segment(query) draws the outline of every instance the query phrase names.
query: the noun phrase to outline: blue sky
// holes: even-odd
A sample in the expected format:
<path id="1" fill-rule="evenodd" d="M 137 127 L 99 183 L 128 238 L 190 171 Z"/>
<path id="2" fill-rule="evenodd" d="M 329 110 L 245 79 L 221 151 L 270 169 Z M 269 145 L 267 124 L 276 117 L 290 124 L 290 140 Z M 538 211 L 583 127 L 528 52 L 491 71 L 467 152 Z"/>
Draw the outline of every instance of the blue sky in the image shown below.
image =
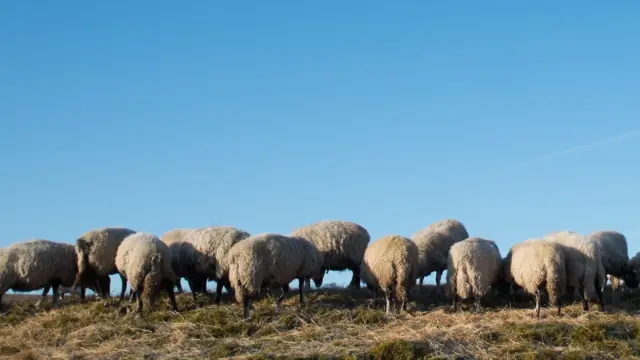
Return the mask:
<path id="1" fill-rule="evenodd" d="M 640 42 L 640 2 L 620 1 L 614 6 L 596 2 L 474 2 L 454 3 L 412 1 L 401 5 L 379 2 L 188 2 L 11 2 L 0 3 L 0 169 L 0 242 L 1 246 L 35 237 L 71 242 L 84 231 L 101 226 L 124 226 L 160 234 L 173 228 L 231 224 L 251 232 L 288 232 L 298 226 L 324 219 L 347 219 L 366 226 L 374 239 L 393 232 L 407 236 L 432 222 L 449 216 L 462 220 L 471 234 L 497 241 L 504 256 L 513 243 L 567 228 L 584 233 L 610 227 L 628 235 L 630 256 L 638 250 L 640 233 L 637 216 L 640 144 Z M 351 274 L 331 273 L 325 281 L 347 284 Z"/>

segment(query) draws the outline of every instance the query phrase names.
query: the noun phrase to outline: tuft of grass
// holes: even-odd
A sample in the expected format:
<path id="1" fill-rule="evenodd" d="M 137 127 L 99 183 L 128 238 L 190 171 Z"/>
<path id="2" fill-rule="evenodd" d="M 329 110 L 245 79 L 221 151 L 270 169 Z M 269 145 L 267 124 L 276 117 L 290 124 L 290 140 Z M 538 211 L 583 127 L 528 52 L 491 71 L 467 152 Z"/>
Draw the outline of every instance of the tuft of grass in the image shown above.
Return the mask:
<path id="1" fill-rule="evenodd" d="M 189 293 L 177 296 L 180 313 L 171 312 L 166 297 L 158 298 L 156 310 L 139 315 L 134 312 L 136 303 L 106 304 L 102 301 L 90 301 L 80 305 L 77 300 L 65 298 L 56 310 L 46 304 L 37 310 L 29 299 L 6 304 L 5 313 L 0 315 L 0 357 L 21 359 L 40 358 L 96 359 L 173 359 L 177 358 L 314 359 L 497 359 L 623 359 L 640 357 L 640 293 L 623 293 L 618 304 L 612 306 L 607 296 L 610 313 L 592 312 L 584 313 L 579 302 L 563 308 L 563 316 L 557 317 L 552 309 L 543 309 L 543 317 L 538 320 L 533 315 L 531 300 L 522 296 L 523 301 L 509 308 L 499 300 L 495 308 L 486 307 L 480 315 L 462 311 L 450 313 L 448 303 L 435 303 L 433 288 L 424 287 L 412 297 L 418 300 L 410 305 L 410 311 L 385 314 L 383 306 L 373 307 L 370 294 L 365 290 L 350 290 L 333 287 L 314 291 L 307 298 L 307 303 L 301 306 L 294 295 L 287 298 L 277 311 L 272 300 L 266 296 L 255 301 L 251 321 L 242 319 L 242 309 L 227 296 L 221 305 L 211 304 L 209 298 L 200 295 L 194 303 Z"/>

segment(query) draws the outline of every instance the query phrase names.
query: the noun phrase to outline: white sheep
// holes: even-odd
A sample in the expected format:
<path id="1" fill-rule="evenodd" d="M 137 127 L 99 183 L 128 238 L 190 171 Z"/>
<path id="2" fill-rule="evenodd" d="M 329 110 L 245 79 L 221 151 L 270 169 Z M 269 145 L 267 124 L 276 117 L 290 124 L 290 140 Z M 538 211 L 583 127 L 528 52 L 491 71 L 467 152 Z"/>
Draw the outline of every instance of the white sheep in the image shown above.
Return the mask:
<path id="1" fill-rule="evenodd" d="M 629 265 L 629 261 L 628 248 L 626 238 L 622 233 L 611 230 L 593 231 L 587 238 L 595 243 L 599 246 L 605 273 L 618 278 L 623 279 L 627 287 L 632 288 L 637 288 L 639 283 L 637 275 Z M 601 285 L 604 289 L 605 284 Z"/>
<path id="2" fill-rule="evenodd" d="M 447 261 L 447 282 L 450 295 L 453 299 L 453 311 L 457 311 L 457 304 L 458 298 L 465 299 L 473 297 L 475 301 L 476 311 L 481 311 L 481 300 L 492 288 L 496 282 L 500 279 L 501 265 L 501 254 L 495 242 L 477 237 L 472 237 L 456 243 L 450 248 Z"/>
<path id="3" fill-rule="evenodd" d="M 164 243 L 171 248 L 171 244 L 182 242 L 188 234 L 197 229 L 191 228 L 178 228 L 169 231 L 163 234 L 160 238 Z M 184 293 L 183 289 L 181 285 L 181 277 L 177 277 L 176 284 L 177 289 L 179 293 Z"/>
<path id="4" fill-rule="evenodd" d="M 440 285 L 442 273 L 446 270 L 448 253 L 452 245 L 469 237 L 469 235 L 464 225 L 459 221 L 455 219 L 444 219 L 433 223 L 426 227 L 414 233 L 411 238 L 416 244 L 419 251 L 420 265 L 418 278 L 420 279 L 420 285 L 423 285 L 424 277 L 435 271 L 436 273 L 436 299 L 440 294 Z"/>
<path id="5" fill-rule="evenodd" d="M 591 294 L 596 293 L 601 311 L 605 311 L 602 290 L 606 279 L 606 275 L 603 266 L 599 248 L 594 242 L 589 240 L 584 236 L 573 231 L 557 231 L 544 236 L 543 239 L 551 241 L 560 244 L 565 252 L 566 266 L 567 294 L 573 295 L 575 288 L 579 292 L 583 305 L 584 312 L 589 310 L 589 301 Z"/>
<path id="6" fill-rule="evenodd" d="M 186 278 L 192 291 L 194 301 L 198 292 L 206 293 L 206 283 L 209 279 L 217 281 L 217 285 L 215 302 L 219 304 L 223 286 L 226 286 L 228 291 L 230 286 L 228 278 L 228 266 L 225 262 L 226 255 L 231 247 L 238 242 L 251 236 L 247 232 L 230 226 L 216 226 L 196 229 L 188 233 L 181 241 L 175 242 L 170 245 L 173 258 L 173 268 L 177 276 Z"/>
<path id="7" fill-rule="evenodd" d="M 379 290 L 385 295 L 386 303 L 385 311 L 390 314 L 392 298 L 401 303 L 400 310 L 406 310 L 409 292 L 415 284 L 419 267 L 419 256 L 416 244 L 409 239 L 399 235 L 388 235 L 377 240 L 367 247 L 364 256 L 362 268 L 362 278 L 368 288 L 374 292 L 374 307 L 376 300 L 376 294 Z"/>
<path id="8" fill-rule="evenodd" d="M 327 271 L 333 270 L 338 271 L 348 270 L 352 271 L 352 278 L 348 288 L 360 289 L 360 280 L 361 266 L 366 248 L 370 240 L 370 236 L 367 230 L 362 226 L 353 222 L 332 220 L 324 220 L 295 229 L 288 235 L 302 237 L 314 243 L 324 258 L 324 265 Z M 316 287 L 322 286 L 323 276 L 314 280 Z M 310 288 L 310 279 L 305 279 L 306 288 Z"/>
<path id="9" fill-rule="evenodd" d="M 148 300 L 148 309 L 152 309 L 156 295 L 162 287 L 168 293 L 172 310 L 178 311 L 173 290 L 176 282 L 176 278 L 171 265 L 171 253 L 166 244 L 153 234 L 141 232 L 137 232 L 124 239 L 118 248 L 115 260 L 116 266 L 120 275 L 128 280 L 138 301 L 137 311 L 142 313 L 143 305 L 143 293 Z M 126 291 L 122 289 L 120 296 L 121 303 Z"/>
<path id="10" fill-rule="evenodd" d="M 303 283 L 306 278 L 317 278 L 323 274 L 323 258 L 314 244 L 301 237 L 294 237 L 270 233 L 255 235 L 236 243 L 229 251 L 226 262 L 229 266 L 228 271 L 228 278 L 234 290 L 236 299 L 243 307 L 243 314 L 246 320 L 250 317 L 249 310 L 252 297 L 256 296 L 263 287 L 282 287 L 282 293 L 276 302 L 276 308 L 284 298 L 289 288 L 288 284 L 295 279 L 299 279 L 299 301 L 303 304 Z"/>
<path id="11" fill-rule="evenodd" d="M 96 277 L 100 277 L 107 276 L 118 273 L 115 263 L 116 252 L 121 242 L 128 236 L 136 232 L 128 228 L 112 227 L 107 227 L 91 230 L 81 235 L 76 241 L 75 249 L 78 255 L 78 272 L 76 280 L 73 285 L 74 288 L 80 285 L 80 298 L 83 303 L 85 299 L 85 291 L 87 286 L 94 283 L 98 285 L 98 292 L 101 298 L 108 299 L 110 295 L 110 289 L 101 289 L 99 281 L 96 281 Z M 122 289 L 126 289 L 126 281 L 121 275 Z"/>
<path id="12" fill-rule="evenodd" d="M 527 292 L 535 296 L 536 306 L 535 311 L 536 317 L 540 318 L 540 308 L 541 292 L 546 289 L 550 302 L 556 305 L 558 316 L 561 316 L 562 299 L 566 286 L 566 260 L 565 253 L 560 244 L 540 239 L 529 239 L 512 247 L 507 255 L 503 260 L 502 269 L 504 279 L 512 285 L 511 293 L 513 294 L 513 284 L 520 286 Z"/>
<path id="13" fill-rule="evenodd" d="M 46 296 L 49 289 L 53 288 L 52 306 L 57 307 L 58 294 L 60 285 L 71 286 L 74 282 L 77 272 L 77 260 L 74 246 L 70 244 L 41 239 L 34 239 L 14 244 L 0 250 L 0 310 L 2 297 L 9 289 L 20 292 L 26 292 L 44 288 L 41 299 L 35 305 L 39 305 Z"/>

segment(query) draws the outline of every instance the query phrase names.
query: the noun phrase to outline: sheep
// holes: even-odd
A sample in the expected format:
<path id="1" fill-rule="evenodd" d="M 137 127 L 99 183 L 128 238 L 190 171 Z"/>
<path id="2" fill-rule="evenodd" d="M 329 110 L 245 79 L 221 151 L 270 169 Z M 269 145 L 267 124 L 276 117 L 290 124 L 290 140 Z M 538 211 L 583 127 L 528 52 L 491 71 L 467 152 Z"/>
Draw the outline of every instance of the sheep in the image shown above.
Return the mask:
<path id="1" fill-rule="evenodd" d="M 469 237 L 469 235 L 464 225 L 458 220 L 449 218 L 437 221 L 418 231 L 410 237 L 416 244 L 419 250 L 420 266 L 418 278 L 420 278 L 420 284 L 422 287 L 424 278 L 434 271 L 436 272 L 436 299 L 440 294 L 440 285 L 442 273 L 447 269 L 447 259 L 449 250 L 452 245 Z"/>
<path id="2" fill-rule="evenodd" d="M 136 232 L 126 237 L 119 246 L 116 254 L 115 263 L 118 271 L 121 276 L 129 281 L 138 301 L 137 313 L 141 313 L 143 308 L 143 293 L 148 300 L 148 310 L 153 307 L 155 297 L 159 291 L 158 287 L 162 286 L 168 294 L 173 312 L 178 311 L 173 290 L 176 282 L 176 277 L 172 269 L 171 260 L 171 253 L 166 244 L 153 234 L 142 232 Z M 125 289 L 121 289 L 120 302 L 124 299 Z"/>
<path id="3" fill-rule="evenodd" d="M 81 235 L 76 241 L 75 249 L 78 255 L 78 273 L 75 281 L 72 287 L 80 286 L 80 294 L 81 302 L 84 302 L 85 297 L 86 286 L 95 281 L 95 277 L 100 277 L 118 273 L 115 263 L 116 252 L 121 242 L 128 236 L 136 232 L 136 231 L 126 228 L 116 227 L 107 227 L 89 231 Z M 98 281 L 98 292 L 101 298 L 108 299 L 109 295 L 110 289 L 102 289 Z M 122 289 L 126 289 L 126 280 L 121 275 Z"/>
<path id="4" fill-rule="evenodd" d="M 637 288 L 639 284 L 639 280 L 636 273 L 629 265 L 628 248 L 626 238 L 622 233 L 611 230 L 602 230 L 590 233 L 587 237 L 587 239 L 596 243 L 600 249 L 603 264 L 606 274 L 612 275 L 618 278 L 623 279 L 627 287 L 632 288 Z M 602 283 L 602 288 L 606 285 Z"/>
<path id="5" fill-rule="evenodd" d="M 179 229 L 174 229 L 167 232 L 163 234 L 160 238 L 165 244 L 171 248 L 172 244 L 181 242 L 190 233 L 197 229 L 189 228 L 177 228 Z M 176 286 L 179 293 L 184 293 L 183 289 L 181 285 L 181 278 L 177 276 Z"/>
<path id="6" fill-rule="evenodd" d="M 543 239 L 559 243 L 565 252 L 566 264 L 566 277 L 568 294 L 573 295 L 574 289 L 578 289 L 583 303 L 583 310 L 588 312 L 590 294 L 596 293 L 599 303 L 600 310 L 605 311 L 602 291 L 606 278 L 599 249 L 595 242 L 589 240 L 584 236 L 572 231 L 557 231 L 544 236 Z"/>
<path id="7" fill-rule="evenodd" d="M 536 306 L 535 311 L 536 317 L 540 318 L 540 310 L 541 290 L 546 289 L 550 302 L 557 306 L 557 315 L 561 316 L 562 299 L 566 286 L 566 258 L 565 253 L 560 244 L 541 239 L 529 239 L 512 247 L 502 262 L 502 276 L 511 286 L 512 296 L 514 285 L 520 286 L 527 292 L 535 296 Z"/>
<path id="8" fill-rule="evenodd" d="M 408 293 L 415 284 L 419 268 L 419 258 L 417 245 L 409 239 L 399 235 L 388 235 L 377 240 L 367 247 L 364 256 L 361 275 L 368 288 L 374 292 L 374 307 L 376 300 L 376 294 L 379 289 L 385 295 L 386 301 L 385 313 L 389 314 L 391 310 L 391 302 L 393 297 L 401 303 L 401 310 L 406 310 L 408 299 Z"/>
<path id="9" fill-rule="evenodd" d="M 74 245 L 37 238 L 14 244 L 0 250 L 0 309 L 2 309 L 1 301 L 3 296 L 9 289 L 21 292 L 26 292 L 44 288 L 41 299 L 36 303 L 37 307 L 46 296 L 51 287 L 53 291 L 52 306 L 57 307 L 58 294 L 60 285 L 71 286 L 76 278 L 77 270 L 77 261 Z"/>
<path id="10" fill-rule="evenodd" d="M 333 270 L 338 271 L 348 270 L 352 271 L 352 278 L 348 288 L 360 289 L 360 281 L 361 266 L 366 248 L 370 241 L 370 234 L 364 227 L 354 222 L 333 220 L 324 220 L 312 224 L 296 228 L 288 235 L 302 237 L 314 243 L 323 256 L 323 261 L 327 271 Z M 314 280 L 316 287 L 321 287 L 324 275 Z M 305 284 L 308 290 L 310 287 L 310 279 L 305 279 Z"/>
<path id="11" fill-rule="evenodd" d="M 295 279 L 299 280 L 299 303 L 303 304 L 303 283 L 306 278 L 316 279 L 322 276 L 324 271 L 323 258 L 320 252 L 313 243 L 304 238 L 271 233 L 262 233 L 250 237 L 233 245 L 229 251 L 226 261 L 228 265 L 228 278 L 234 291 L 237 302 L 243 306 L 243 313 L 245 320 L 250 318 L 249 310 L 251 303 L 251 298 L 256 296 L 262 287 L 282 287 L 282 293 L 276 302 L 276 309 L 287 294 L 289 287 L 289 283 Z"/>
<path id="12" fill-rule="evenodd" d="M 196 293 L 201 292 L 206 295 L 206 283 L 208 279 L 216 280 L 217 284 L 215 303 L 220 302 L 223 285 L 229 291 L 230 286 L 228 278 L 228 266 L 225 262 L 226 255 L 231 247 L 236 243 L 249 237 L 251 235 L 243 230 L 227 226 L 219 226 L 196 229 L 186 235 L 182 242 L 175 242 L 170 245 L 173 258 L 173 267 L 177 277 L 185 277 L 188 281 L 194 300 L 196 299 Z"/>
<path id="13" fill-rule="evenodd" d="M 481 299 L 489 292 L 500 277 L 501 265 L 501 254 L 495 242 L 477 237 L 472 237 L 456 243 L 450 248 L 447 261 L 447 282 L 450 294 L 453 299 L 453 311 L 457 311 L 457 303 L 458 297 L 465 299 L 473 297 L 475 301 L 476 311 L 481 311 Z"/>

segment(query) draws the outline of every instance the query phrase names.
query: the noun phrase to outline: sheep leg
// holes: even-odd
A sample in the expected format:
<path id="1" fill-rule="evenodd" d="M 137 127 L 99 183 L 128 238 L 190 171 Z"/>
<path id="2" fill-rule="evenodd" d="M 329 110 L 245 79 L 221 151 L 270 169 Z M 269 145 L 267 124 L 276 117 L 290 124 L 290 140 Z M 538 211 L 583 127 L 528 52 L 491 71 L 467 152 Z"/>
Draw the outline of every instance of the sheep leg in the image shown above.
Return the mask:
<path id="1" fill-rule="evenodd" d="M 311 291 L 311 278 L 309 277 L 304 279 L 304 286 L 306 291 Z"/>
<path id="2" fill-rule="evenodd" d="M 127 280 L 123 274 L 118 274 L 120 275 L 121 283 L 121 297 L 120 302 L 122 302 L 126 289 L 127 284 Z"/>
<path id="3" fill-rule="evenodd" d="M 193 300 L 195 303 L 196 299 L 197 291 L 196 287 L 196 283 L 193 278 L 189 278 L 188 281 L 192 294 Z"/>
<path id="4" fill-rule="evenodd" d="M 243 299 L 243 316 L 245 320 L 249 320 L 250 318 L 250 308 L 249 310 L 250 304 L 250 300 L 251 300 L 249 296 L 245 296 Z"/>
<path id="5" fill-rule="evenodd" d="M 120 296 L 119 303 L 122 303 L 123 300 L 125 295 L 126 289 L 126 280 L 122 274 L 120 274 L 120 276 L 123 281 L 125 286 L 123 286 L 121 287 L 121 291 Z"/>
<path id="6" fill-rule="evenodd" d="M 170 283 L 169 281 L 165 281 L 165 288 L 170 300 L 172 310 L 176 312 L 178 312 L 175 296 L 173 288 L 174 288 L 174 284 Z"/>
<path id="7" fill-rule="evenodd" d="M 83 281 L 83 283 L 80 284 L 80 295 L 81 303 L 84 303 L 85 301 L 86 290 L 86 286 Z"/>
<path id="8" fill-rule="evenodd" d="M 142 298 L 141 294 L 142 290 L 137 290 L 135 293 L 138 300 L 138 307 L 136 310 L 137 312 L 141 314 L 142 312 Z"/>
<path id="9" fill-rule="evenodd" d="M 481 299 L 483 299 L 479 296 L 475 296 L 475 309 L 476 313 L 480 313 L 482 309 Z"/>
<path id="10" fill-rule="evenodd" d="M 453 312 L 457 312 L 458 308 L 458 298 L 457 293 L 454 292 L 453 296 L 452 305 L 452 310 Z"/>
<path id="11" fill-rule="evenodd" d="M 588 297 L 588 293 L 585 290 L 584 286 L 580 286 L 579 288 L 579 292 L 583 305 L 583 311 L 588 311 L 589 309 Z"/>
<path id="12" fill-rule="evenodd" d="M 436 301 L 439 299 L 441 291 L 440 289 L 440 285 L 442 273 L 444 271 L 438 270 L 436 273 Z"/>
<path id="13" fill-rule="evenodd" d="M 50 285 L 46 285 L 43 290 L 41 297 L 34 305 L 38 309 L 41 303 L 46 297 L 51 287 Z"/>
<path id="14" fill-rule="evenodd" d="M 60 284 L 58 283 L 54 283 L 56 284 L 52 284 L 52 297 L 53 295 L 52 304 L 52 308 L 56 308 L 59 295 L 59 290 Z"/>
<path id="15" fill-rule="evenodd" d="M 388 292 L 386 295 L 386 303 L 385 312 L 388 314 L 390 314 L 391 310 L 391 294 Z"/>
<path id="16" fill-rule="evenodd" d="M 372 289 L 373 294 L 373 298 L 372 307 L 374 309 L 376 308 L 377 298 L 377 293 L 376 289 Z"/>
<path id="17" fill-rule="evenodd" d="M 599 284 L 599 280 L 597 277 L 595 280 L 595 289 L 598 299 L 600 310 L 602 312 L 606 312 L 606 311 L 603 298 L 602 286 Z"/>
<path id="18" fill-rule="evenodd" d="M 137 298 L 137 296 L 134 290 L 131 287 L 130 292 L 130 297 L 129 301 L 132 302 L 136 300 Z"/>
<path id="19" fill-rule="evenodd" d="M 216 285 L 216 292 L 215 303 L 218 304 L 219 304 L 221 300 L 221 295 L 224 285 L 222 281 L 223 280 L 219 280 Z"/>
<path id="20" fill-rule="evenodd" d="M 535 303 L 536 301 L 535 313 L 537 318 L 540 318 L 540 309 L 541 295 L 540 290 L 537 290 L 535 294 Z"/>
<path id="21" fill-rule="evenodd" d="M 349 288 L 356 289 L 360 289 L 360 268 L 361 267 L 357 266 L 351 269 L 352 273 L 352 279 L 348 287 Z"/>
<path id="22" fill-rule="evenodd" d="M 557 309 L 557 316 L 561 316 L 562 300 L 560 296 L 558 296 L 556 297 Z"/>
<path id="23" fill-rule="evenodd" d="M 177 277 L 176 287 L 178 291 L 179 295 L 180 294 L 184 292 L 182 287 L 181 282 L 179 277 Z"/>
<path id="24" fill-rule="evenodd" d="M 304 280 L 306 279 L 302 278 L 297 279 L 299 280 L 299 303 L 302 304 L 304 303 L 303 294 L 303 283 L 306 281 Z"/>
<path id="25" fill-rule="evenodd" d="M 288 291 L 289 290 L 288 285 L 284 285 L 283 287 L 282 285 L 282 290 L 281 294 L 278 298 L 276 302 L 276 305 L 278 305 L 284 300 L 285 296 Z"/>

